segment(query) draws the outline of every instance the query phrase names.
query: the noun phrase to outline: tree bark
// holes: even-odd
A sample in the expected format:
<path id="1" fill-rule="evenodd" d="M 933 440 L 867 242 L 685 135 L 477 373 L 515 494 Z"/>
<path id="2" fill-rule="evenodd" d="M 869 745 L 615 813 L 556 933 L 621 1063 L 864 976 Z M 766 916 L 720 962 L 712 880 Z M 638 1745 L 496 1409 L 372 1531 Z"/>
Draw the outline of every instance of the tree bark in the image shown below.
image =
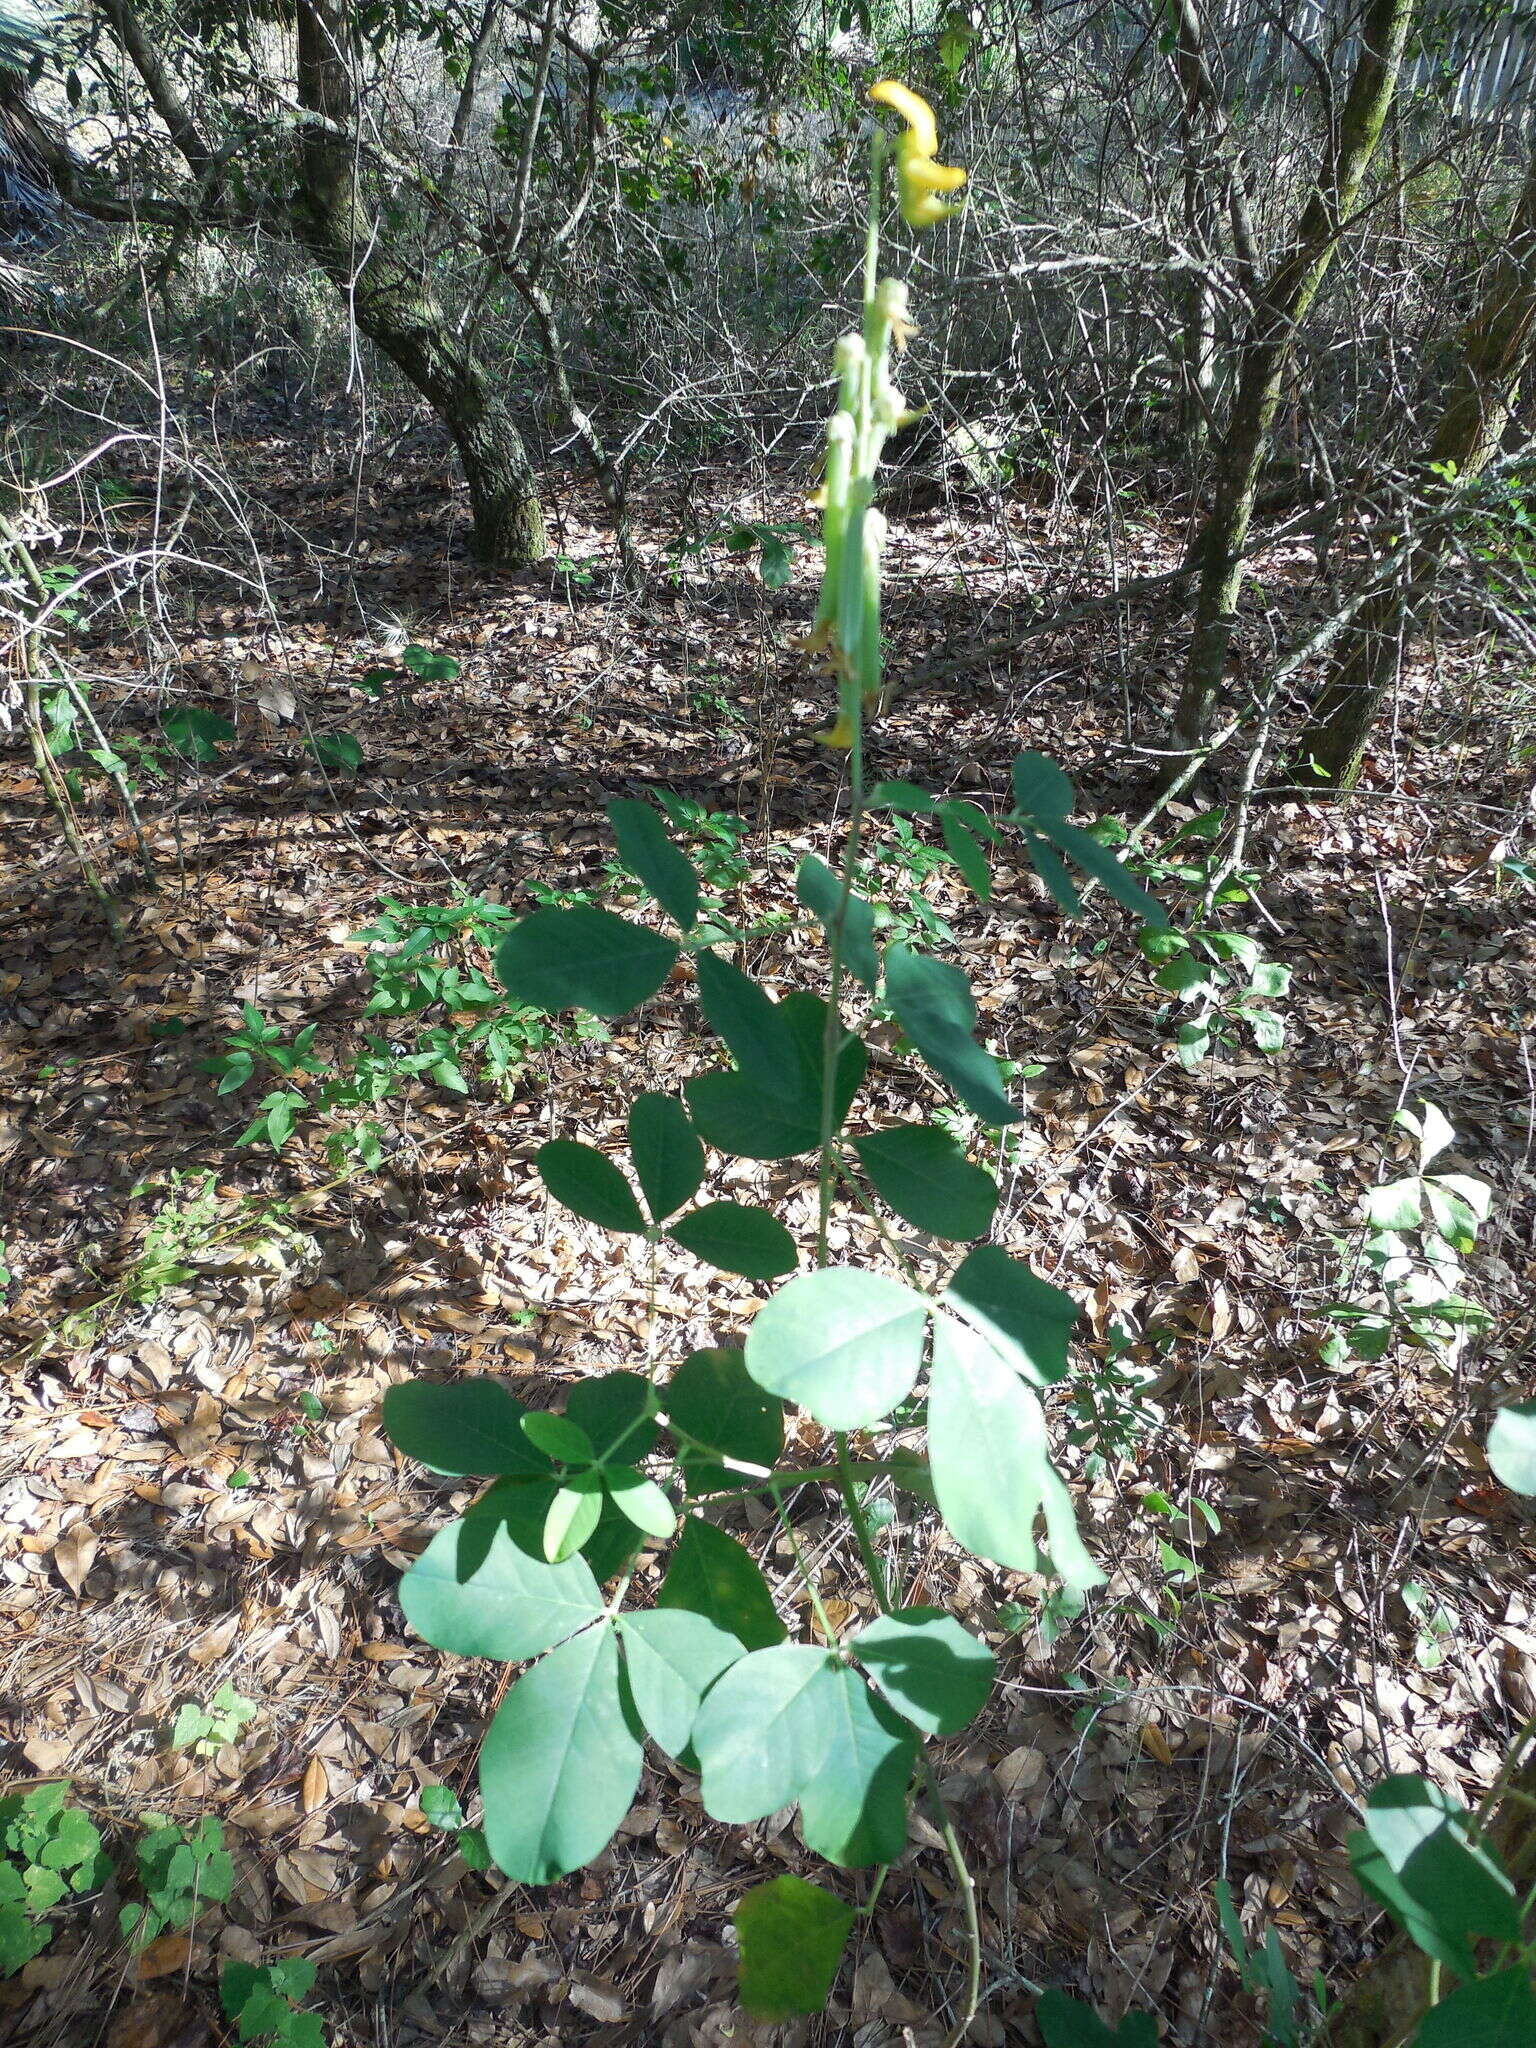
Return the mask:
<path id="1" fill-rule="evenodd" d="M 1243 554 L 1286 370 L 1297 332 L 1323 281 L 1379 140 L 1394 95 L 1414 0 L 1369 0 L 1359 25 L 1360 50 L 1346 103 L 1325 163 L 1283 255 L 1258 290 L 1239 357 L 1237 386 L 1220 456 L 1211 508 L 1197 543 L 1200 577 L 1193 634 L 1175 718 L 1175 735 L 1181 747 L 1191 753 L 1201 747 L 1220 691 L 1244 572 Z"/>
<path id="2" fill-rule="evenodd" d="M 1497 454 L 1536 345 L 1536 154 L 1534 150 L 1503 252 L 1477 310 L 1465 332 L 1462 360 L 1418 477 L 1415 496 L 1432 512 L 1456 486 L 1479 474 Z M 1298 743 L 1292 779 L 1301 786 L 1339 795 L 1354 787 L 1378 712 L 1395 679 L 1405 638 L 1415 617 L 1431 602 L 1445 553 L 1445 541 L 1435 533 L 1413 550 L 1402 576 L 1371 599 L 1342 643 Z"/>
<path id="3" fill-rule="evenodd" d="M 383 231 L 370 217 L 357 184 L 354 152 L 346 137 L 355 112 L 343 10 L 331 0 L 301 0 L 298 10 L 298 78 L 300 102 L 317 120 L 304 131 L 297 222 L 305 246 L 348 302 L 357 326 L 396 366 L 441 417 L 456 446 L 469 490 L 473 520 L 471 547 L 477 558 L 491 566 L 517 568 L 541 559 L 549 552 L 536 481 L 523 439 L 495 384 L 467 342 L 457 337 L 426 282 L 395 256 Z"/>

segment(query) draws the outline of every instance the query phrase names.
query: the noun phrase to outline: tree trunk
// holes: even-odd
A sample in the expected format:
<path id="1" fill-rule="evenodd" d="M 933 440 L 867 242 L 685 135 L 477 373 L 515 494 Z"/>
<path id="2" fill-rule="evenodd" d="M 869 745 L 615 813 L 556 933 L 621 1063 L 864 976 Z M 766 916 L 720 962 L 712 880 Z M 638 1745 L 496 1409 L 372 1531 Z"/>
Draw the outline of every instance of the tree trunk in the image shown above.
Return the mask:
<path id="1" fill-rule="evenodd" d="M 1513 215 L 1506 245 L 1465 337 L 1462 361 L 1417 481 L 1418 501 L 1433 511 L 1458 484 L 1482 471 L 1498 451 L 1536 344 L 1536 154 L 1534 150 L 1523 190 Z M 1432 533 L 1414 551 L 1401 578 L 1372 598 L 1341 645 L 1297 746 L 1293 781 L 1337 795 L 1353 787 L 1381 704 L 1395 680 L 1401 649 L 1413 618 L 1431 601 L 1444 554 L 1444 541 Z"/>
<path id="2" fill-rule="evenodd" d="M 393 255 L 385 232 L 370 218 L 357 187 L 354 152 L 347 135 L 354 113 L 344 13 L 332 0 L 302 0 L 298 10 L 298 79 L 300 103 L 318 119 L 304 130 L 298 221 L 306 247 L 349 304 L 355 323 L 433 406 L 454 440 L 468 485 L 473 517 L 472 552 L 488 565 L 515 569 L 541 559 L 549 552 L 535 476 L 521 434 L 493 382 L 467 342 L 457 337 L 425 281 Z"/>
<path id="3" fill-rule="evenodd" d="M 1205 738 L 1224 672 L 1244 570 L 1242 556 L 1279 401 L 1285 368 L 1294 348 L 1296 332 L 1320 288 L 1380 138 L 1393 97 L 1414 0 L 1369 0 L 1360 24 L 1360 51 L 1334 143 L 1285 253 L 1258 292 L 1239 357 L 1237 387 L 1221 451 L 1212 505 L 1197 545 L 1200 578 L 1193 635 L 1175 719 L 1175 734 L 1182 749 L 1196 751 Z"/>

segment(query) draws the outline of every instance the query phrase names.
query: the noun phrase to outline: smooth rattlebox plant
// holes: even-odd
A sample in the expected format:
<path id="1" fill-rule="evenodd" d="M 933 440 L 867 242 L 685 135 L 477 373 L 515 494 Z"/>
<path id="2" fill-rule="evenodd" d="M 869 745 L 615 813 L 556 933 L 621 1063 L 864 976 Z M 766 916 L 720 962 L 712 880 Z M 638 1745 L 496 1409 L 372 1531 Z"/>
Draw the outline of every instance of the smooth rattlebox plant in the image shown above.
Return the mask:
<path id="1" fill-rule="evenodd" d="M 1069 822 L 1074 791 L 1057 766 L 1033 754 L 1015 761 L 1007 813 L 935 798 L 906 782 L 864 790 L 862 724 L 880 689 L 879 579 L 884 524 L 870 502 L 881 445 L 904 412 L 889 360 L 913 332 L 904 284 L 877 275 L 884 136 L 878 131 L 861 330 L 837 344 L 839 387 L 822 493 L 826 575 L 809 644 L 828 660 L 839 692 L 832 742 L 848 747 L 851 799 L 841 872 L 812 854 L 801 863 L 795 896 L 826 936 L 826 985 L 775 997 L 710 942 L 699 875 L 657 811 L 626 799 L 608 806 L 619 861 L 654 902 L 665 929 L 593 907 L 536 909 L 501 940 L 496 971 L 511 998 L 544 1009 L 624 1017 L 687 974 L 723 1057 L 673 1094 L 641 1092 L 629 1113 L 624 1161 L 565 1137 L 542 1146 L 537 1169 L 551 1197 L 589 1222 L 652 1247 L 664 1240 L 724 1272 L 776 1285 L 740 1339 L 655 1365 L 633 1362 L 573 1386 L 561 1415 L 528 1411 L 497 1381 L 407 1382 L 385 1397 L 384 1424 L 398 1450 L 444 1476 L 490 1481 L 472 1508 L 437 1534 L 401 1582 L 401 1605 L 415 1632 L 446 1652 L 524 1664 L 488 1729 L 479 1764 L 485 1843 L 509 1879 L 547 1885 L 593 1859 L 612 1839 L 637 1794 L 646 1743 L 699 1772 L 706 1811 L 735 1826 L 796 1806 L 806 1847 L 843 1869 L 880 1869 L 903 1853 L 914 1785 L 934 1799 L 971 1939 L 956 2041 L 980 2001 L 980 1945 L 972 1883 L 924 1752 L 978 1715 L 994 1682 L 993 1653 L 957 1621 L 898 1584 L 895 1499 L 916 1517 L 939 1513 L 956 1543 L 1004 1569 L 1054 1575 L 1077 1600 L 1101 1581 L 1052 1458 L 1042 1393 L 1067 1375 L 1075 1302 L 985 1237 L 999 1198 L 995 1179 L 934 1121 L 904 1121 L 851 1136 L 869 1051 L 844 1010 L 850 984 L 893 1016 L 907 1045 L 949 1093 L 992 1129 L 1022 1119 L 997 1060 L 976 1036 L 977 1004 L 962 970 L 907 943 L 879 948 L 873 907 L 853 886 L 869 806 L 935 817 L 964 876 L 984 896 L 991 849 L 1020 843 L 1064 911 L 1080 908 L 1070 861 L 1146 920 L 1162 922 L 1157 905 L 1095 837 Z M 854 1910 L 825 1889 L 786 1875 L 747 1894 L 738 1908 L 743 2003 L 769 2019 L 819 2009 L 831 1989 Z M 808 1485 L 838 1494 L 867 1576 L 870 1612 L 836 1628 L 784 1509 Z M 720 1157 L 817 1161 L 817 1231 L 805 1248 L 763 1207 L 701 1196 Z M 829 1261 L 829 1220 L 841 1201 L 874 1218 L 966 1250 L 933 1292 L 902 1271 Z M 773 1510 L 816 1620 L 816 1639 L 792 1638 L 781 1613 L 796 1610 L 717 1515 L 749 1494 Z M 932 115 L 904 159 L 903 200 L 955 189 L 960 176 L 933 165 Z M 822 1462 L 784 1461 L 787 1410 L 794 1408 L 825 1431 Z M 654 1606 L 626 1604 L 643 1545 L 668 1546 Z M 916 95 L 884 87 L 875 95 L 914 122 Z M 926 1452 L 913 1448 L 912 1399 L 926 1401 Z"/>

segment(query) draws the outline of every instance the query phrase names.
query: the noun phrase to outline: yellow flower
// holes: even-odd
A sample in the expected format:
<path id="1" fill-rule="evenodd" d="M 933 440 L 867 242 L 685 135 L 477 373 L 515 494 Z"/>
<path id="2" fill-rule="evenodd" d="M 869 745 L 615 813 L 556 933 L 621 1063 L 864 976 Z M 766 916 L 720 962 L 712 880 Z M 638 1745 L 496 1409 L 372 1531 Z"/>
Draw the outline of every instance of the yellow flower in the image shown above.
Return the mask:
<path id="1" fill-rule="evenodd" d="M 896 112 L 907 125 L 895 146 L 899 204 L 903 219 L 913 229 L 934 225 L 959 209 L 943 203 L 938 194 L 956 191 L 966 183 L 966 171 L 937 163 L 938 142 L 934 112 L 922 97 L 896 80 L 882 80 L 870 89 L 871 100 Z"/>

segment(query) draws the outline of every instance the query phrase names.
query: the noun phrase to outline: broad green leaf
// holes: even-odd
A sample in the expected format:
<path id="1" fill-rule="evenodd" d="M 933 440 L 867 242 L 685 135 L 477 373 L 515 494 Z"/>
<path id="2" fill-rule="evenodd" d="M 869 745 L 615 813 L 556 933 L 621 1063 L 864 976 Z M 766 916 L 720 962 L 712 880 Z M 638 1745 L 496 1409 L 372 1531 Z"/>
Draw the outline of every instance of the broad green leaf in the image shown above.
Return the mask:
<path id="1" fill-rule="evenodd" d="M 1071 1591 L 1083 1590 L 1104 1582 L 1080 1540 L 1068 1490 L 1051 1465 L 1045 1418 L 1038 1398 L 979 1333 L 946 1314 L 936 1313 L 928 1400 L 929 1456 L 934 1486 L 943 1517 L 958 1542 L 981 1558 L 1021 1571 L 1054 1571 Z M 1036 1522 L 1044 1517 L 1049 1563 L 1036 1538 Z"/>
<path id="2" fill-rule="evenodd" d="M 628 1133 L 632 1163 L 653 1222 L 660 1223 L 692 1199 L 703 1179 L 705 1166 L 704 1150 L 682 1104 L 671 1097 L 650 1090 L 636 1097 L 629 1114 Z"/>
<path id="3" fill-rule="evenodd" d="M 1508 1404 L 1498 1411 L 1490 1428 L 1487 1446 L 1488 1461 L 1496 1477 L 1513 1491 L 1523 1495 L 1536 1495 L 1536 1403 Z"/>
<path id="4" fill-rule="evenodd" d="M 794 1240 L 783 1224 L 762 1208 L 721 1200 L 703 1206 L 678 1219 L 668 1230 L 668 1237 L 721 1271 L 763 1281 L 794 1271 L 799 1259 Z"/>
<path id="5" fill-rule="evenodd" d="M 1062 820 L 1040 820 L 1042 829 L 1058 849 L 1066 854 L 1104 887 L 1114 900 L 1155 926 L 1167 924 L 1166 913 L 1157 901 L 1134 877 L 1113 851 L 1090 833 Z"/>
<path id="6" fill-rule="evenodd" d="M 982 1245 L 970 1251 L 952 1277 L 943 1297 L 945 1304 L 982 1333 L 1013 1369 L 1038 1386 L 1052 1385 L 1067 1373 L 1070 1332 L 1079 1312 L 1076 1303 L 1064 1291 L 1044 1281 L 995 1245 Z"/>
<path id="7" fill-rule="evenodd" d="M 619 1615 L 618 1624 L 625 1651 L 627 1674 L 636 1709 L 648 1733 L 668 1756 L 677 1757 L 689 1746 L 700 1701 L 718 1677 L 744 1655 L 739 1638 L 695 1613 L 679 1609 L 656 1609 Z"/>
<path id="8" fill-rule="evenodd" d="M 976 1006 L 969 982 L 960 969 L 897 944 L 886 951 L 886 993 L 902 1029 L 926 1062 L 987 1125 L 1000 1128 L 1020 1121 L 1024 1113 L 1008 1100 L 996 1060 L 975 1041 Z"/>
<path id="9" fill-rule="evenodd" d="M 899 1281 L 861 1269 L 830 1267 L 792 1279 L 774 1295 L 753 1320 L 745 1344 L 746 1367 L 758 1385 L 802 1407 L 826 1427 L 841 1430 L 867 1428 L 884 1419 L 910 1393 L 921 1367 L 927 1311 L 923 1298 Z"/>
<path id="10" fill-rule="evenodd" d="M 451 1382 L 411 1381 L 388 1388 L 383 1401 L 383 1425 L 397 1451 L 446 1476 L 537 1475 L 549 1472 L 549 1461 L 527 1438 L 521 1426 L 525 1411 L 499 1380 L 477 1376 Z"/>
<path id="11" fill-rule="evenodd" d="M 967 883 L 980 902 L 989 902 L 991 893 L 991 877 L 987 856 L 975 833 L 954 808 L 946 806 L 939 814 L 941 830 L 946 848 Z"/>
<path id="12" fill-rule="evenodd" d="M 1153 978 L 1157 986 L 1167 992 L 1186 997 L 1193 997 L 1203 993 L 1211 987 L 1216 975 L 1216 969 L 1209 963 L 1185 952 L 1175 956 L 1160 967 Z"/>
<path id="13" fill-rule="evenodd" d="M 1458 1801 L 1422 1777 L 1401 1773 L 1381 1781 L 1369 1795 L 1363 1829 L 1349 1836 L 1348 1848 L 1357 1881 L 1390 1910 L 1414 1944 L 1468 1980 L 1477 1974 L 1469 1937 L 1483 1934 L 1505 1942 L 1520 1940 L 1520 1910 L 1514 1887 L 1489 1850 L 1468 1836 L 1470 1817 Z"/>
<path id="14" fill-rule="evenodd" d="M 355 735 L 345 730 L 333 733 L 312 735 L 306 742 L 320 764 L 325 767 L 355 772 L 361 767 L 364 757 L 362 745 Z"/>
<path id="15" fill-rule="evenodd" d="M 834 1673 L 840 1668 L 830 1652 L 802 1644 L 782 1643 L 750 1653 L 731 1666 L 704 1698 L 694 1725 L 693 1746 L 701 1765 L 703 1803 L 712 1818 L 742 1825 L 795 1802 L 819 1770 L 833 1739 Z"/>
<path id="16" fill-rule="evenodd" d="M 555 1139 L 540 1146 L 536 1168 L 550 1195 L 577 1214 L 607 1229 L 623 1232 L 643 1232 L 647 1223 L 636 1198 L 620 1168 L 593 1147 L 572 1141 Z"/>
<path id="17" fill-rule="evenodd" d="M 653 1449 L 659 1433 L 652 1416 L 654 1404 L 649 1382 L 638 1374 L 618 1369 L 576 1382 L 568 1393 L 564 1419 L 578 1426 L 590 1441 L 592 1458 L 599 1463 L 637 1463 Z"/>
<path id="18" fill-rule="evenodd" d="M 830 1674 L 830 1689 L 816 1689 L 816 1711 L 829 1725 L 829 1745 L 819 1770 L 800 1790 L 801 1830 L 807 1848 L 843 1868 L 893 1862 L 902 1853 L 907 1837 L 908 1791 L 918 1745 L 918 1734 L 846 1664 L 835 1663 Z"/>
<path id="19" fill-rule="evenodd" d="M 1419 1223 L 1422 1211 L 1422 1190 L 1418 1176 L 1412 1176 L 1371 1189 L 1365 1199 L 1365 1211 L 1368 1221 L 1378 1229 L 1397 1231 L 1411 1229 Z"/>
<path id="20" fill-rule="evenodd" d="M 1084 907 L 1081 898 L 1061 857 L 1048 841 L 1026 828 L 1021 828 L 1021 836 L 1028 856 L 1059 908 L 1072 918 L 1082 917 Z"/>
<path id="21" fill-rule="evenodd" d="M 769 1470 L 778 1459 L 783 1443 L 782 1402 L 758 1387 L 747 1372 L 740 1349 L 720 1348 L 693 1352 L 674 1375 L 662 1394 L 666 1411 L 676 1431 L 739 1465 Z M 743 1474 L 684 1445 L 680 1458 L 690 1491 L 702 1492 L 739 1483 Z"/>
<path id="22" fill-rule="evenodd" d="M 742 2007 L 756 2019 L 774 2023 L 821 2011 L 831 1993 L 855 1916 L 852 1908 L 820 1888 L 787 1872 L 743 1895 L 734 1915 L 741 1955 L 739 1990 Z"/>
<path id="23" fill-rule="evenodd" d="M 672 840 L 658 811 L 647 803 L 618 798 L 607 805 L 607 815 L 615 830 L 620 861 L 685 933 L 692 928 L 698 917 L 700 891 L 698 879 L 688 858 Z"/>
<path id="24" fill-rule="evenodd" d="M 989 1230 L 998 1199 L 998 1187 L 990 1174 L 972 1163 L 949 1133 L 929 1124 L 904 1124 L 853 1141 L 855 1153 L 879 1196 L 901 1217 L 916 1228 L 947 1239 L 959 1240 L 983 1236 Z"/>
<path id="25" fill-rule="evenodd" d="M 849 892 L 844 919 L 842 957 L 845 967 L 872 993 L 878 984 L 880 966 L 875 941 L 875 921 L 873 907 L 855 891 Z M 796 874 L 797 900 L 821 922 L 829 937 L 842 897 L 842 879 L 819 857 L 811 853 L 803 858 Z"/>
<path id="26" fill-rule="evenodd" d="M 688 1517 L 657 1597 L 658 1607 L 694 1611 L 735 1635 L 747 1648 L 757 1650 L 782 1642 L 787 1632 L 776 1612 L 766 1581 L 744 1546 L 730 1534 L 695 1516 Z"/>
<path id="27" fill-rule="evenodd" d="M 777 1006 L 797 1048 L 797 1061 L 770 1086 L 761 1086 L 738 1071 L 699 1075 L 685 1084 L 685 1094 L 701 1136 L 721 1150 L 746 1158 L 778 1159 L 817 1149 L 820 1143 L 822 1078 L 827 1004 L 809 992 L 795 991 Z M 841 1128 L 867 1065 L 867 1051 L 859 1037 L 846 1033 L 838 1058 L 834 1099 L 833 1130 Z"/>
<path id="28" fill-rule="evenodd" d="M 589 1435 L 574 1418 L 536 1409 L 525 1414 L 521 1425 L 527 1438 L 550 1458 L 568 1464 L 591 1464 L 595 1455 L 594 1445 Z"/>
<path id="29" fill-rule="evenodd" d="M 1118 2029 L 1112 2029 L 1098 2017 L 1093 2008 L 1054 1988 L 1043 1993 L 1036 2006 L 1034 2016 L 1047 2048 L 1157 2048 L 1159 2029 L 1154 2017 L 1143 2012 L 1126 2013 Z"/>
<path id="30" fill-rule="evenodd" d="M 679 954 L 675 943 L 609 911 L 583 905 L 572 909 L 541 909 L 522 919 L 498 946 L 495 971 L 513 998 L 549 1012 L 580 1007 L 609 1018 L 622 1015 L 652 996 L 666 980 Z"/>
<path id="31" fill-rule="evenodd" d="M 1521 1963 L 1457 1987 L 1426 2014 L 1416 2038 L 1415 2048 L 1530 2048 L 1536 2041 L 1536 1994 L 1533 1990 L 1529 1965 Z"/>
<path id="32" fill-rule="evenodd" d="M 709 1022 L 730 1051 L 739 1070 L 756 1086 L 770 1091 L 785 1087 L 800 1068 L 799 1051 L 789 1023 L 781 1008 L 757 982 L 707 947 L 694 958 L 701 1005 Z"/>
<path id="33" fill-rule="evenodd" d="M 481 1753 L 479 1771 L 486 1837 L 494 1861 L 509 1879 L 526 1884 L 548 1884 L 596 1857 L 612 1837 L 633 1802 L 641 1771 L 642 1745 L 623 1706 L 615 1630 L 603 1624 L 552 1651 L 513 1684 L 490 1726 Z"/>
<path id="34" fill-rule="evenodd" d="M 677 1515 L 668 1496 L 658 1484 L 625 1465 L 616 1465 L 602 1470 L 603 1482 L 620 1512 L 641 1532 L 662 1541 L 669 1540 L 676 1530 Z"/>
<path id="35" fill-rule="evenodd" d="M 465 1817 L 458 1794 L 448 1785 L 439 1783 L 423 1787 L 418 1801 L 422 1814 L 433 1827 L 444 1830 L 454 1830 L 465 1825 Z"/>
<path id="36" fill-rule="evenodd" d="M 1073 808 L 1075 798 L 1071 781 L 1055 762 L 1036 752 L 1025 752 L 1016 757 L 1012 765 L 1011 777 L 1015 804 L 1019 811 L 1041 819 L 1064 819 Z"/>
<path id="37" fill-rule="evenodd" d="M 538 1552 L 545 1509 L 541 1506 L 536 1527 L 530 1528 L 514 1481 L 493 1490 L 465 1516 L 442 1529 L 400 1581 L 399 1598 L 407 1620 L 422 1638 L 436 1647 L 460 1655 L 516 1662 L 539 1654 L 598 1617 L 604 1608 L 592 1570 L 578 1557 L 553 1566 Z M 527 1492 L 548 1498 L 546 1489 L 534 1486 Z"/>
<path id="38" fill-rule="evenodd" d="M 547 1510 L 542 1537 L 543 1555 L 552 1564 L 559 1564 L 574 1556 L 595 1532 L 600 1516 L 603 1496 L 601 1478 L 595 1470 L 589 1469 L 576 1474 L 566 1483 L 557 1488 Z"/>
<path id="39" fill-rule="evenodd" d="M 851 1639 L 847 1646 L 892 1705 L 909 1721 L 928 1735 L 952 1734 L 969 1724 L 985 1703 L 995 1679 L 995 1660 L 990 1649 L 939 1608 L 911 1607 L 880 1616 Z"/>

